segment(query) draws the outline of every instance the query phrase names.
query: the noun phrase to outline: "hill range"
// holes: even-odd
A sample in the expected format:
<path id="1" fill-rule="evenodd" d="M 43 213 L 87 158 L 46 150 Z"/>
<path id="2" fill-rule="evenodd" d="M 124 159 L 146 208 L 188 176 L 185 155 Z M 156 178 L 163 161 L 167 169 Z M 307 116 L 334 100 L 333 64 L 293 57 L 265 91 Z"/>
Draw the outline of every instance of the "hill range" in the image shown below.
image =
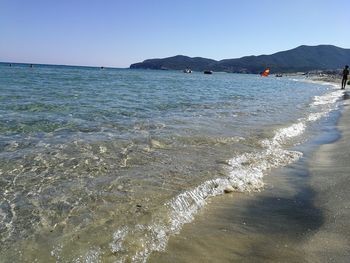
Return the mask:
<path id="1" fill-rule="evenodd" d="M 218 61 L 200 57 L 191 57 L 180 55 L 166 58 L 156 59 L 148 59 L 142 62 L 129 65 L 133 69 L 162 69 L 181 70 L 189 68 L 195 71 L 202 71 L 207 70 L 237 73 L 258 73 L 269 67 L 272 73 L 282 72 L 283 73 L 306 72 L 316 70 L 334 70 L 343 68 L 345 64 L 350 64 L 350 49 L 346 49 L 330 45 L 309 46 L 303 45 L 290 50 L 278 52 L 271 55 L 247 56 L 234 59 L 226 59 Z"/>

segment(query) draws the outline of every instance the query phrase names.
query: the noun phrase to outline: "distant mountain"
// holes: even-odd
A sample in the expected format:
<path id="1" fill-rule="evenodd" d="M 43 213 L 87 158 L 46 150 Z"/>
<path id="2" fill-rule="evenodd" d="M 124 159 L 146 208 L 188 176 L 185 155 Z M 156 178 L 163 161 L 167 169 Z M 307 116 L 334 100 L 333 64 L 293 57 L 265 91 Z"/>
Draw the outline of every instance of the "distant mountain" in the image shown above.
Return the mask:
<path id="1" fill-rule="evenodd" d="M 130 68 L 156 69 L 169 69 L 182 70 L 187 68 L 187 67 L 197 71 L 202 71 L 211 68 L 217 64 L 216 60 L 209 59 L 198 57 L 191 58 L 186 56 L 179 55 L 167 58 L 159 59 L 149 59 L 144 61 L 140 63 L 131 64 Z"/>
<path id="2" fill-rule="evenodd" d="M 279 52 L 271 55 L 250 56 L 234 59 L 226 59 L 218 61 L 199 57 L 193 58 L 181 55 L 160 59 L 149 59 L 139 63 L 132 64 L 129 68 L 154 69 L 165 69 L 182 70 L 188 67 L 196 71 L 202 71 L 206 70 L 230 72 L 241 73 L 260 73 L 265 67 L 270 67 L 272 73 L 281 72 L 302 72 L 316 70 L 331 70 L 343 68 L 345 64 L 350 64 L 350 49 L 345 49 L 330 45 L 308 46 L 303 45 L 296 48 L 286 51 Z"/>

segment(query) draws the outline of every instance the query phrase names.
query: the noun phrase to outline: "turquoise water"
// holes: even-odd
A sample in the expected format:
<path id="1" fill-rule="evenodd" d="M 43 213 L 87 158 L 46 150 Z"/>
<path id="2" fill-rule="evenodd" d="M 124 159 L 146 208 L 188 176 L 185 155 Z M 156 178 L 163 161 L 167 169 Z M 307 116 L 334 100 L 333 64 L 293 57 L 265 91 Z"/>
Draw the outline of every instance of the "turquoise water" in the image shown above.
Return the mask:
<path id="1" fill-rule="evenodd" d="M 311 129 L 317 129 L 317 122 L 338 107 L 337 100 L 342 95 L 331 86 L 305 82 L 302 78 L 285 77 L 281 78 L 222 73 L 207 75 L 200 73 L 185 74 L 175 71 L 157 71 L 33 65 L 35 66 L 0 64 L 0 255 L 7 262 L 101 262 L 144 262 L 152 251 L 165 249 L 169 237 L 179 232 L 183 224 L 192 221 L 197 211 L 205 205 L 207 198 L 222 194 L 225 187 L 231 185 L 238 191 L 252 191 L 264 189 L 263 177 L 269 169 L 285 165 L 300 158 L 302 153 L 293 151 L 293 146 L 307 140 Z"/>

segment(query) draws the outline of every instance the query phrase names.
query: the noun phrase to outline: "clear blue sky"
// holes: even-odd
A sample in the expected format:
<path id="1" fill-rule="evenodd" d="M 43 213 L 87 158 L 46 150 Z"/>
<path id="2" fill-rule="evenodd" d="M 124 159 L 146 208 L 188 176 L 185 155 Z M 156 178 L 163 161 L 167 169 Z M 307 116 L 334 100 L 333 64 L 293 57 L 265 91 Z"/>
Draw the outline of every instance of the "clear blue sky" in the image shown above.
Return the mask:
<path id="1" fill-rule="evenodd" d="M 271 54 L 278 51 L 290 49 L 303 44 L 310 45 L 331 44 L 350 49 L 350 0 L 296 0 L 292 1 L 272 0 L 197 0 L 58 0 L 0 0 L 0 61 L 59 64 L 127 67 L 132 63 L 142 61 L 147 58 L 166 57 L 181 54 L 191 56 L 200 56 L 214 59 L 235 58 L 247 55 Z"/>

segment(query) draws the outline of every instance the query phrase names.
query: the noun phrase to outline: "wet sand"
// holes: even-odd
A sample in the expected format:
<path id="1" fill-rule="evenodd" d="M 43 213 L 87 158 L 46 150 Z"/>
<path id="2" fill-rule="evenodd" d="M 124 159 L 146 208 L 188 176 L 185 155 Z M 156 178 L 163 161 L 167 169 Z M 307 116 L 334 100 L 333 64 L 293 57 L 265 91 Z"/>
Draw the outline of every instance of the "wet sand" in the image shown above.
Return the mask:
<path id="1" fill-rule="evenodd" d="M 323 135 L 313 143 L 309 143 L 304 151 L 304 157 L 299 161 L 287 167 L 273 170 L 264 178 L 266 185 L 265 189 L 258 193 L 235 193 L 213 198 L 207 206 L 198 214 L 193 222 L 184 226 L 180 233 L 170 239 L 166 251 L 153 253 L 148 262 L 349 262 L 350 256 L 350 114 L 349 100 L 345 100 L 345 105 L 335 131 L 333 127 L 324 127 Z M 349 99 L 346 93 L 344 99 Z"/>
<path id="2" fill-rule="evenodd" d="M 324 223 L 316 233 L 305 243 L 304 247 L 310 254 L 315 256 L 322 262 L 350 262 L 350 158 L 350 119 L 349 94 L 345 93 L 344 98 L 346 102 L 344 106 L 344 112 L 338 124 L 338 128 L 341 134 L 341 138 L 334 143 L 322 145 L 318 151 L 313 155 L 310 167 L 311 179 L 310 184 L 317 194 L 314 203 L 318 207 L 322 209 L 324 219 Z"/>

